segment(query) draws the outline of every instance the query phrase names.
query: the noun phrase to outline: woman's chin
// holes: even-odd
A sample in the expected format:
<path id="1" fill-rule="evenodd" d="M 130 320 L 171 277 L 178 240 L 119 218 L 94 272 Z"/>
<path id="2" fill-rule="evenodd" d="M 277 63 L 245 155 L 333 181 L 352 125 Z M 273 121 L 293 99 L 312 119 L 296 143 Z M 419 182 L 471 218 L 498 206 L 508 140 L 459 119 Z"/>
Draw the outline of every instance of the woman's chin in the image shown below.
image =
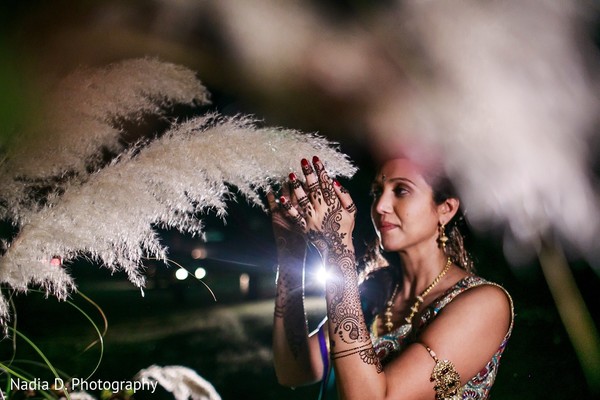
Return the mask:
<path id="1" fill-rule="evenodd" d="M 387 242 L 384 240 L 381 241 L 381 246 L 384 252 L 395 252 L 400 251 L 402 247 L 396 243 Z"/>

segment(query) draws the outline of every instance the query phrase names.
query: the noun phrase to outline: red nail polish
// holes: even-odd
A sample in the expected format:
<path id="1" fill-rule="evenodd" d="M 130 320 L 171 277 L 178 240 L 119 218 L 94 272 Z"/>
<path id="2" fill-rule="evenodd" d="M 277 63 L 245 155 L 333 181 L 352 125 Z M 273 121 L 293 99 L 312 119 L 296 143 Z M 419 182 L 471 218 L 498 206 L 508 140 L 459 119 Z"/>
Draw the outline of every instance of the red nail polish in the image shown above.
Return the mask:
<path id="1" fill-rule="evenodd" d="M 341 184 L 339 183 L 340 182 L 334 179 L 333 182 L 335 186 L 340 187 L 341 187 Z"/>
<path id="2" fill-rule="evenodd" d="M 296 174 L 292 172 L 292 173 L 289 174 L 289 178 L 291 181 L 295 181 L 297 179 Z"/>
<path id="3" fill-rule="evenodd" d="M 317 163 L 320 161 L 318 157 L 317 156 L 313 156 L 312 162 L 314 163 L 312 164 Z"/>
<path id="4" fill-rule="evenodd" d="M 304 158 L 301 161 L 301 165 L 304 166 L 308 166 L 309 164 L 308 160 Z"/>
<path id="5" fill-rule="evenodd" d="M 281 202 L 279 203 L 285 204 L 286 202 L 286 200 L 284 196 L 281 196 L 279 200 Z"/>

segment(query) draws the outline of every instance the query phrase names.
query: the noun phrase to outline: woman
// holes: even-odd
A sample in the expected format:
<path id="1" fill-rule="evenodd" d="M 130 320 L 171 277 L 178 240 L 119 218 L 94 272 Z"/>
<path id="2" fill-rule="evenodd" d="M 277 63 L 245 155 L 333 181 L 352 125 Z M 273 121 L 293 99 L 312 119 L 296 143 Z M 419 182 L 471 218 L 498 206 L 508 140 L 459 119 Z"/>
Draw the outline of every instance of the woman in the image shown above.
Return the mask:
<path id="1" fill-rule="evenodd" d="M 268 197 L 272 212 L 279 259 L 273 342 L 275 368 L 281 384 L 295 386 L 324 379 L 323 396 L 336 396 L 326 390 L 330 366 L 334 370 L 338 397 L 342 399 L 485 399 L 497 372 L 498 362 L 511 331 L 513 318 L 512 301 L 504 289 L 471 274 L 470 261 L 462 248 L 462 239 L 454 226 L 460 214 L 458 198 L 451 193 L 446 179 L 432 169 L 405 158 L 392 159 L 383 163 L 373 183 L 371 215 L 382 249 L 399 255 L 400 265 L 386 268 L 391 274 L 372 273 L 373 279 L 381 279 L 384 274 L 391 289 L 383 305 L 366 306 L 361 296 L 352 238 L 356 209 L 348 192 L 337 182 L 329 178 L 321 161 L 314 156 L 312 165 L 306 160 L 301 161 L 304 183 L 294 174 L 290 174 L 291 193 L 283 193 L 278 206 L 272 193 Z M 326 288 L 327 320 L 314 334 L 308 334 L 303 305 L 303 264 L 307 240 L 318 249 L 329 272 Z"/>

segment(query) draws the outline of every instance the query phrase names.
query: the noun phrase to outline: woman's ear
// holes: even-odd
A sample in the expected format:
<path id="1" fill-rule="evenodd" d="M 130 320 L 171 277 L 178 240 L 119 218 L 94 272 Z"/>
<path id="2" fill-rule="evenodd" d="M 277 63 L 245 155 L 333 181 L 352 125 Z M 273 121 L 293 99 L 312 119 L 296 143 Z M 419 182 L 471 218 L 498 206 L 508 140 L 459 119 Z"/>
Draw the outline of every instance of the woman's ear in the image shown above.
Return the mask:
<path id="1" fill-rule="evenodd" d="M 439 219 L 440 224 L 446 225 L 456 214 L 458 212 L 460 205 L 460 201 L 456 198 L 448 198 L 437 206 Z"/>

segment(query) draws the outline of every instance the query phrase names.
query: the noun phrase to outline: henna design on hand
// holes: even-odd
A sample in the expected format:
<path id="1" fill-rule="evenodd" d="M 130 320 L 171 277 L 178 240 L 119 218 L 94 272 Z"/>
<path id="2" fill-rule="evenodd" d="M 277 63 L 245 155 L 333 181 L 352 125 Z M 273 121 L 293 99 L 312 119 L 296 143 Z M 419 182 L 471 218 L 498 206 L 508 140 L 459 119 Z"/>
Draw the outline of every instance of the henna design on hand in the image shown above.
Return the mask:
<path id="1" fill-rule="evenodd" d="M 371 347 L 360 351 L 359 355 L 361 359 L 365 364 L 374 365 L 375 365 L 377 373 L 379 373 L 383 372 L 383 366 L 379 358 L 375 352 L 372 346 Z"/>
<path id="2" fill-rule="evenodd" d="M 280 201 L 280 206 L 284 208 L 284 210 L 288 211 L 292 208 L 292 204 L 284 198 L 282 197 Z"/>
<path id="3" fill-rule="evenodd" d="M 341 193 L 347 194 L 350 192 L 347 189 L 338 182 L 339 186 L 338 186 Z"/>
<path id="4" fill-rule="evenodd" d="M 304 196 L 298 200 L 298 205 L 303 208 L 303 209 L 307 207 L 307 206 L 310 202 L 307 196 Z"/>
<path id="5" fill-rule="evenodd" d="M 375 352 L 371 341 L 361 346 L 359 346 L 339 352 L 331 353 L 331 359 L 333 360 L 350 356 L 356 354 L 358 354 L 360 358 L 365 364 L 374 365 L 376 368 L 377 373 L 383 372 L 383 367 L 379 358 Z"/>
<path id="6" fill-rule="evenodd" d="M 307 234 L 308 238 L 324 257 L 325 264 L 337 270 L 337 279 L 332 279 L 327 283 L 328 307 L 328 316 L 333 327 L 334 333 L 341 340 L 346 343 L 363 343 L 371 340 L 363 320 L 357 282 L 357 276 L 354 252 L 343 243 L 347 233 L 339 232 L 344 211 L 339 200 L 327 208 L 319 230 L 310 229 Z"/>
<path id="7" fill-rule="evenodd" d="M 277 277 L 277 292 L 274 310 L 274 318 L 281 321 L 284 337 L 292 357 L 297 359 L 308 352 L 308 332 L 303 302 L 303 266 L 307 248 L 307 243 L 302 229 L 297 229 L 287 214 L 286 209 L 291 209 L 292 205 L 285 197 L 281 196 L 278 203 L 274 199 L 274 195 L 270 194 L 269 203 L 272 216 L 273 233 L 276 243 L 279 265 Z"/>
<path id="8" fill-rule="evenodd" d="M 372 350 L 372 344 L 370 343 L 366 343 L 368 344 L 363 344 L 363 345 L 337 352 L 332 352 L 331 354 L 331 358 L 332 360 L 349 356 L 355 354 L 356 354 L 366 349 L 371 348 Z"/>
<path id="9" fill-rule="evenodd" d="M 333 331 L 334 335 L 344 342 L 349 344 L 356 343 L 362 343 L 370 341 L 370 336 L 362 315 L 360 299 L 360 295 L 358 289 L 356 272 L 354 265 L 354 260 L 350 261 L 349 256 L 348 259 L 343 261 L 345 270 L 341 270 L 341 276 L 337 279 L 333 279 L 328 283 L 327 290 L 327 294 L 330 300 L 328 303 L 328 315 L 333 326 Z"/>
<path id="10" fill-rule="evenodd" d="M 286 338 L 292 355 L 297 359 L 301 353 L 307 348 L 307 341 L 306 318 L 303 307 L 303 299 L 301 283 L 299 287 L 293 283 L 295 280 L 291 278 L 289 274 L 283 275 L 278 278 L 277 293 L 274 316 L 277 318 L 282 318 Z"/>
<path id="11" fill-rule="evenodd" d="M 332 180 L 330 179 L 321 163 L 317 163 L 319 164 L 315 164 L 315 171 L 318 176 L 320 182 L 321 190 L 325 204 L 329 205 L 333 205 L 338 199 L 334 189 Z"/>
<path id="12" fill-rule="evenodd" d="M 353 203 L 350 204 L 350 205 L 346 207 L 346 210 L 351 213 L 354 213 L 357 209 L 355 204 Z"/>
<path id="13" fill-rule="evenodd" d="M 314 171 L 311 165 L 307 161 L 303 160 L 302 164 L 301 162 L 301 167 L 302 171 L 305 176 L 312 174 Z"/>
<path id="14" fill-rule="evenodd" d="M 351 241 L 349 226 L 349 218 L 353 218 L 356 207 L 352 204 L 345 209 L 338 196 L 334 187 L 334 182 L 327 174 L 321 162 L 315 157 L 313 161 L 318 180 L 309 185 L 307 189 L 309 199 L 318 219 L 307 219 L 307 239 L 318 249 L 327 267 L 334 272 L 332 279 L 328 280 L 326 289 L 327 305 L 327 312 L 329 320 L 332 358 L 335 359 L 358 354 L 362 362 L 376 367 L 377 372 L 382 372 L 382 367 L 372 347 L 371 339 L 362 314 L 354 252 Z M 335 352 L 336 345 L 344 347 L 349 344 L 351 349 Z M 305 172 L 312 173 L 307 167 Z"/>
<path id="15" fill-rule="evenodd" d="M 291 181 L 291 186 L 292 190 L 300 188 L 302 185 L 302 184 L 299 179 L 295 179 Z"/>
<path id="16" fill-rule="evenodd" d="M 301 214 L 296 214 L 296 215 L 292 217 L 292 219 L 296 225 L 297 224 L 300 228 L 302 228 L 304 231 L 306 227 L 306 222 L 304 218 L 303 218 Z"/>
<path id="17" fill-rule="evenodd" d="M 280 268 L 278 272 L 277 283 L 277 291 L 275 303 L 274 317 L 283 319 L 284 330 L 288 345 L 293 356 L 297 359 L 301 353 L 307 349 L 307 328 L 306 317 L 303 305 L 303 284 L 302 271 L 297 269 L 287 268 Z M 276 238 L 280 261 L 283 263 L 297 263 L 298 261 L 286 238 L 280 236 Z"/>

